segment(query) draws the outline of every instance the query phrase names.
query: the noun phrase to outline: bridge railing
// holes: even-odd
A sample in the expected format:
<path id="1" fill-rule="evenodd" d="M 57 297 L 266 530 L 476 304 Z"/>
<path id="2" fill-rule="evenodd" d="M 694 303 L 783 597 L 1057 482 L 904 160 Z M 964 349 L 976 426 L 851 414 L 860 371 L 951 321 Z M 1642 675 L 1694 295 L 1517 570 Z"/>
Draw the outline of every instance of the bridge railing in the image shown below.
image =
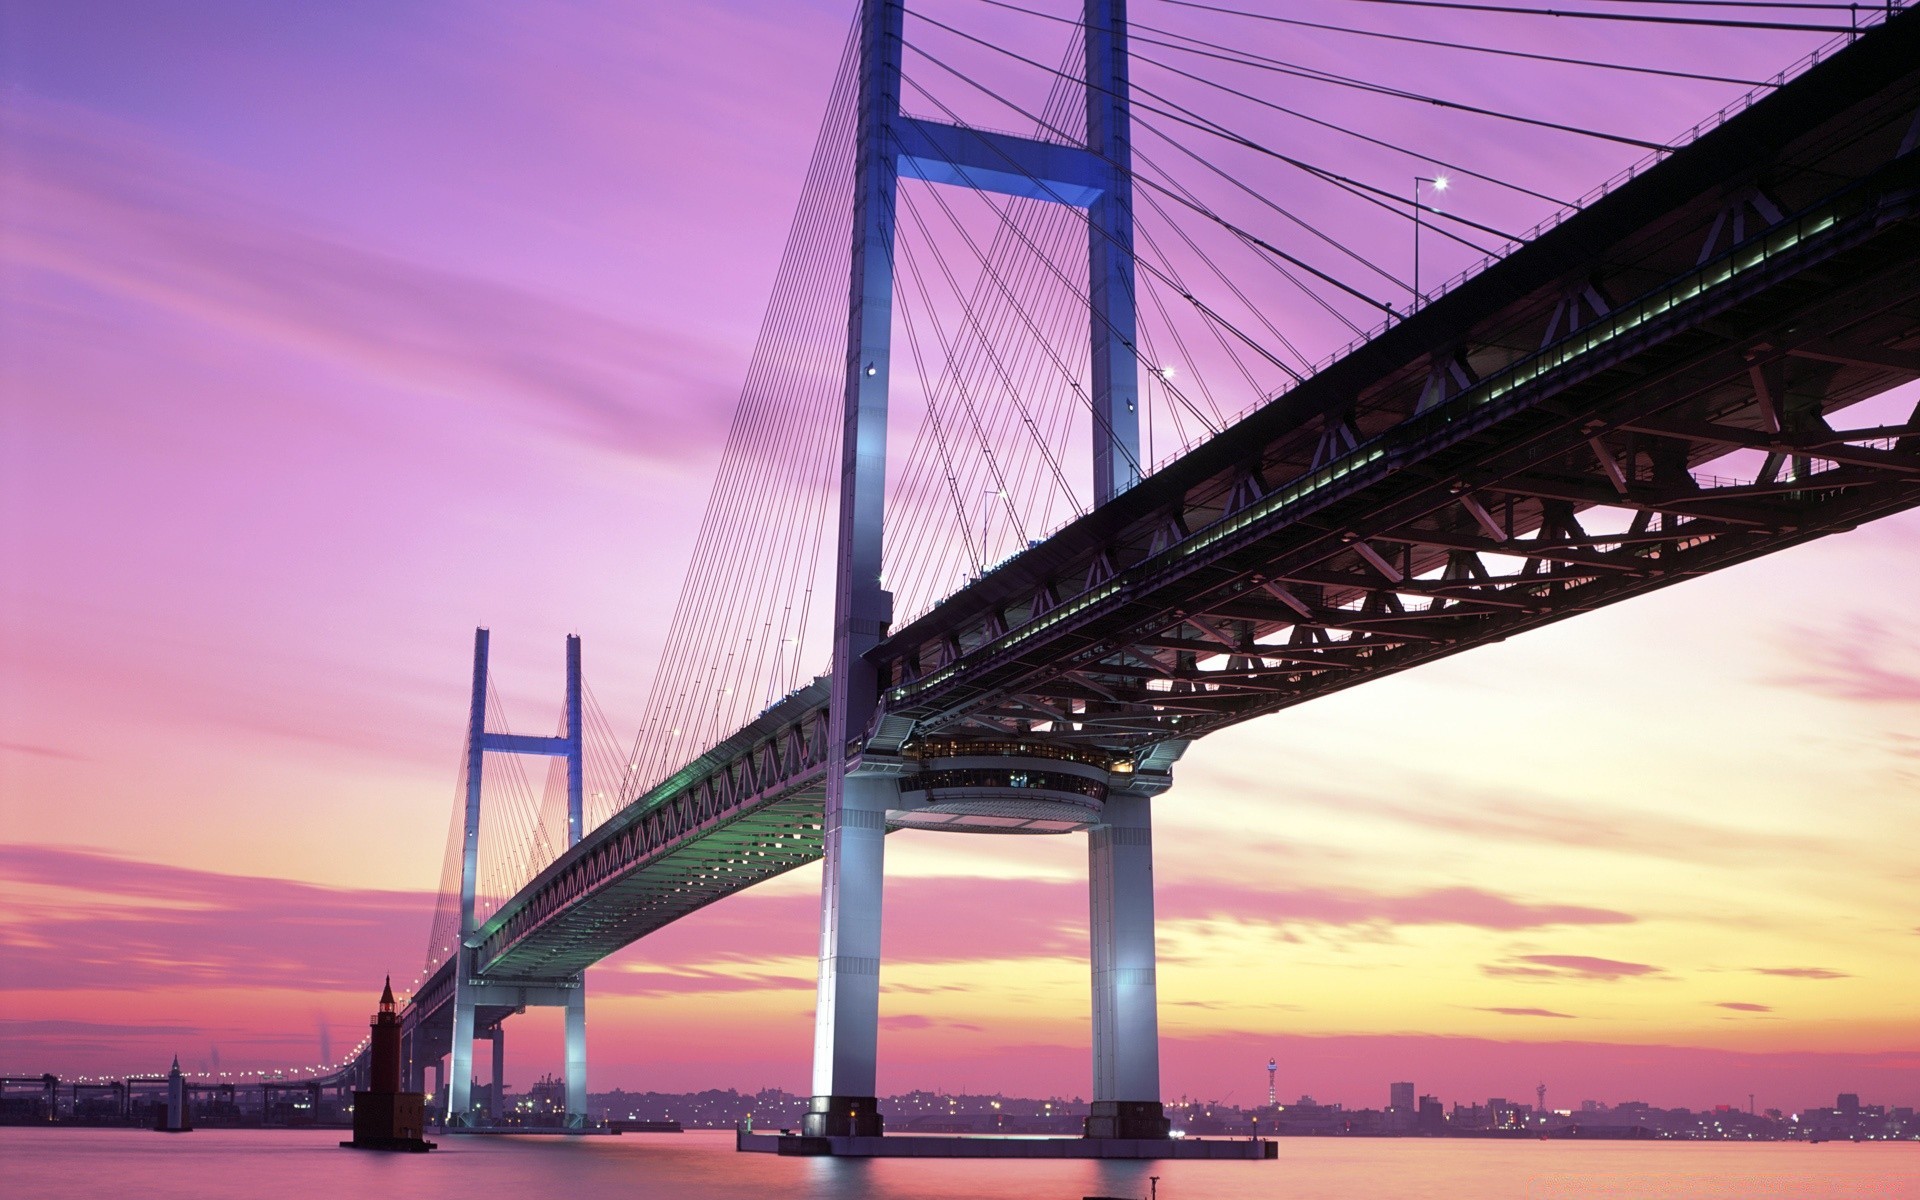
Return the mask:
<path id="1" fill-rule="evenodd" d="M 887 690 L 886 697 L 893 704 L 908 700 L 959 676 L 985 655 L 1003 653 L 1117 595 L 1178 567 L 1179 562 L 1256 524 L 1276 520 L 1288 509 L 1325 500 L 1329 490 L 1363 468 L 1390 469 L 1446 426 L 1476 416 L 1485 421 L 1507 410 L 1497 402 L 1678 310 L 1745 278 L 1817 237 L 1874 220 L 1878 198 L 1892 179 L 1916 174 L 1911 156 L 1829 196 L 1826 200 L 1619 307 L 1608 316 L 1576 330 L 1470 386 L 1454 396 L 1367 439 L 1343 455 L 1280 485 L 1261 499 L 1195 529 L 1147 560 L 950 662 L 923 678 Z M 1806 458 L 1821 461 L 1817 451 Z"/>
<path id="2" fill-rule="evenodd" d="M 1768 83 L 1751 88 L 1698 122 L 1662 150 L 1648 154 L 1592 188 L 1570 205 L 1566 205 L 1527 230 L 1520 242 L 1508 242 L 1503 252 L 1485 257 L 1440 285 L 1430 296 L 1438 298 L 1488 270 L 1542 236 L 1649 171 L 1652 167 L 1758 104 L 1773 92 L 1850 46 L 1860 36 L 1910 8 L 1909 0 L 1898 0 L 1883 10 L 1864 10 L 1856 14 L 1865 19 L 1856 34 L 1834 36 L 1772 77 Z M 1577 330 L 1530 355 L 1454 397 L 1453 402 L 1477 394 L 1486 395 L 1486 386 L 1503 378 L 1517 378 L 1516 372 L 1533 364 L 1537 373 L 1552 368 L 1539 366 L 1551 355 L 1565 352 L 1569 343 L 1614 326 L 1625 316 L 1644 312 L 1647 295 L 1618 308 L 1609 321 L 1601 321 Z M 1390 317 L 1317 362 L 1304 378 L 1247 405 L 1227 421 L 1227 428 L 1231 428 L 1294 390 L 1398 324 L 1404 323 L 1406 317 Z M 1805 235 L 1805 219 L 1790 219 L 1767 233 L 1758 245 L 1738 246 L 1703 265 L 1700 270 L 1669 285 L 1677 288 L 1696 278 L 1704 278 L 1736 260 L 1736 255 L 1764 255 L 1785 236 L 1789 247 Z M 1378 437 L 1311 473 L 1289 481 L 1283 491 L 1289 495 L 1302 495 L 1323 488 L 1356 468 L 1356 458 L 1368 453 L 1379 458 Z M 1147 474 L 1158 474 L 1216 436 L 1213 432 L 1201 432 L 1151 465 Z M 952 593 L 933 599 L 919 611 L 895 620 L 895 628 L 903 628 L 945 604 Z M 1077 520 L 1074 516 L 1067 516 L 1042 534 L 1040 540 L 1053 536 Z M 985 573 L 1018 559 L 1023 551 L 1015 551 Z M 1046 625 L 1066 619 L 1066 612 L 1053 611 Z M 1659 296 L 1661 289 L 1648 296 Z"/>
<path id="3" fill-rule="evenodd" d="M 1538 222 L 1514 240 L 1507 241 L 1500 252 L 1483 257 L 1431 289 L 1425 289 L 1417 309 L 1454 290 L 1641 175 L 1677 151 L 1693 143 L 1854 42 L 1857 38 L 1909 8 L 1913 0 L 1896 0 L 1884 9 L 1860 9 L 1855 15 L 1864 21 L 1855 32 L 1835 36 L 1777 73 L 1761 85 L 1751 88 L 1658 149 L 1647 153 Z M 1406 319 L 1410 314 L 1388 317 L 1313 364 L 1305 376 L 1311 379 Z M 1149 465 L 1149 473 L 1157 472 L 1214 436 L 1201 432 Z M 1228 424 L 1237 423 L 1296 389 L 1302 381 L 1295 381 L 1237 411 Z"/>

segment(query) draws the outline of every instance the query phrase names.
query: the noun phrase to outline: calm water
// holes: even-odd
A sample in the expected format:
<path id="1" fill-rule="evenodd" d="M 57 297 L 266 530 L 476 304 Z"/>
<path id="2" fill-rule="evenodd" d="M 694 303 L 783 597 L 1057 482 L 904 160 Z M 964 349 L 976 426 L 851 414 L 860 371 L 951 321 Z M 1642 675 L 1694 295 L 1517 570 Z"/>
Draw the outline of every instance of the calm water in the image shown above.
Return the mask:
<path id="1" fill-rule="evenodd" d="M 1162 1200 L 1223 1200 L 1254 1197 L 1316 1200 L 1800 1200 L 1804 1198 L 1920 1199 L 1920 1145 L 1782 1144 L 1759 1145 L 1288 1139 L 1275 1162 L 1100 1163 L 1096 1162 L 842 1161 L 735 1154 L 728 1132 L 585 1138 L 441 1138 L 441 1149 L 429 1155 L 381 1155 L 337 1149 L 338 1132 L 201 1130 L 173 1136 L 134 1130 L 41 1130 L 0 1128 L 0 1195 L 15 1200 L 121 1197 L 161 1200 L 258 1200 L 262 1197 L 502 1196 L 528 1198 L 662 1197 L 677 1200 L 875 1197 L 889 1200 L 997 1197 L 1074 1200 L 1093 1195 L 1145 1197 L 1156 1173 Z"/>

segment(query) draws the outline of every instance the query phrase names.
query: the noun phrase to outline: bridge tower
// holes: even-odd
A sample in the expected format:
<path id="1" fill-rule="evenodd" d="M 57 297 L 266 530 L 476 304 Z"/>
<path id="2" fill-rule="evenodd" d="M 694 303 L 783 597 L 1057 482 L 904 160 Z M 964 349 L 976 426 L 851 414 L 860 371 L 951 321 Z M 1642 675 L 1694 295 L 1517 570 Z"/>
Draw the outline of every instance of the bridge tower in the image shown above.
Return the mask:
<path id="1" fill-rule="evenodd" d="M 473 1041 L 483 1010 L 491 1023 L 493 1116 L 498 1117 L 503 1071 L 503 1030 L 505 1014 L 531 1004 L 565 1008 L 566 1122 L 571 1127 L 585 1126 L 587 1117 L 585 993 L 583 974 L 555 980 L 496 982 L 483 977 L 475 960 L 477 944 L 476 896 L 483 774 L 486 752 L 565 758 L 567 769 L 567 846 L 577 844 L 583 833 L 584 760 L 580 637 L 571 634 L 566 641 L 565 732 L 556 738 L 488 732 L 485 721 L 488 680 L 489 630 L 476 629 L 467 761 L 460 894 L 460 925 L 454 981 L 453 1025 L 445 1120 L 450 1128 L 472 1124 Z"/>
<path id="2" fill-rule="evenodd" d="M 900 106 L 904 0 L 863 0 L 849 321 L 824 844 L 825 856 L 812 1098 L 803 1126 L 809 1135 L 879 1135 L 883 1124 L 875 1101 L 884 837 L 903 812 L 901 750 L 912 729 L 890 730 L 880 713 L 876 671 L 865 655 L 885 636 L 892 619 L 892 598 L 881 583 L 896 195 L 901 177 L 934 185 L 955 185 L 1082 208 L 1088 219 L 1093 499 L 1103 504 L 1141 479 L 1125 0 L 1084 0 L 1086 143 L 1075 146 L 909 117 Z M 1031 811 L 1046 804 L 1060 829 L 1088 828 L 1093 986 L 1094 1109 L 1089 1136 L 1165 1137 L 1159 1093 L 1149 792 L 1157 788 L 1107 787 L 1107 767 L 1063 760 L 1037 745 L 1029 760 L 957 743 L 931 753 L 960 773 L 993 778 Z M 1043 776 L 1064 788 L 1054 800 L 1025 800 Z M 1179 752 L 1159 754 L 1162 769 Z M 1081 804 L 1095 788 L 1100 801 Z"/>

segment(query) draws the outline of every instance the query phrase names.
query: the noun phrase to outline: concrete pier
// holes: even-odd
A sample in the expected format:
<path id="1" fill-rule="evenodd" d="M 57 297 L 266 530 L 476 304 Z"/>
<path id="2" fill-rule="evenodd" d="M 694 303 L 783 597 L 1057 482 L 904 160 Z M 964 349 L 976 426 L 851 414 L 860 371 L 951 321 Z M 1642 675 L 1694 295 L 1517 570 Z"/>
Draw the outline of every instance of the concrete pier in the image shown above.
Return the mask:
<path id="1" fill-rule="evenodd" d="M 1136 1160 L 1194 1159 L 1248 1161 L 1277 1159 L 1277 1142 L 1261 1139 L 1014 1137 L 948 1135 L 830 1136 L 755 1133 L 742 1129 L 736 1131 L 736 1151 L 794 1156 L 937 1158 L 1107 1159 Z"/>

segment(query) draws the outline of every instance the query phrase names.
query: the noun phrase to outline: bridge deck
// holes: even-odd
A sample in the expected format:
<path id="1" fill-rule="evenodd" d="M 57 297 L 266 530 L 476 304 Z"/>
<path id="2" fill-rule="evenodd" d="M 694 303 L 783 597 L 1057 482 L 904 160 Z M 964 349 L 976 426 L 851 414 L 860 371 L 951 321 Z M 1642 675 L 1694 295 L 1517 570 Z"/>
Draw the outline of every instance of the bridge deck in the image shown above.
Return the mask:
<path id="1" fill-rule="evenodd" d="M 1912 128 L 1920 97 L 1920 23 L 1910 14 L 1761 102 L 1110 503 L 938 605 L 882 644 L 886 715 L 925 731 L 1028 732 L 1133 748 L 1201 733 L 1911 505 L 1914 445 L 1835 438 L 1828 416 L 1917 375 Z M 1739 447 L 1801 459 L 1736 487 L 1691 472 Z"/>
<path id="2" fill-rule="evenodd" d="M 1831 415 L 1920 374 L 1920 153 L 1920 14 L 1905 13 L 1119 497 L 895 631 L 875 652 L 885 683 L 881 749 L 926 732 L 1031 733 L 1136 749 L 1200 734 L 1920 503 L 1920 416 L 1881 430 L 1834 432 Z M 481 929 L 480 968 L 492 978 L 565 976 L 702 905 L 819 856 L 827 686 L 818 679 L 636 801 L 522 890 Z M 1698 469 L 1740 448 L 1757 452 L 1752 479 L 1713 480 Z"/>

